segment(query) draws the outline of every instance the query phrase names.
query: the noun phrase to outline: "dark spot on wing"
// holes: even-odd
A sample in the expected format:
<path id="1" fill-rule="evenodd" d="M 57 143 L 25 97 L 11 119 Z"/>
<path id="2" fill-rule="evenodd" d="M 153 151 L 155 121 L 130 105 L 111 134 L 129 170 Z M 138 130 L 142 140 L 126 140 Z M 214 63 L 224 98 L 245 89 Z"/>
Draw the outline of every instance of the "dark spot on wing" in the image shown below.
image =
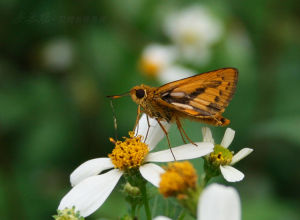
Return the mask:
<path id="1" fill-rule="evenodd" d="M 163 100 L 168 99 L 170 99 L 171 98 L 170 93 L 171 92 L 168 92 L 161 95 L 161 96 Z"/>
<path id="2" fill-rule="evenodd" d="M 217 95 L 214 100 L 216 101 L 214 102 L 219 102 L 220 100 L 220 99 Z"/>
<path id="3" fill-rule="evenodd" d="M 221 86 L 222 81 L 214 80 L 211 81 L 207 84 L 205 85 L 211 88 L 215 88 L 219 86 L 220 84 Z"/>
<path id="4" fill-rule="evenodd" d="M 195 111 L 199 112 L 201 116 L 209 116 L 212 114 L 209 112 L 198 108 L 194 108 Z"/>
<path id="5" fill-rule="evenodd" d="M 221 110 L 221 107 L 218 105 L 214 103 L 210 103 L 207 107 L 217 112 Z"/>
<path id="6" fill-rule="evenodd" d="M 179 98 L 173 97 L 169 94 L 171 94 L 173 90 L 172 90 L 167 93 L 162 94 L 161 98 L 165 101 L 169 103 L 175 103 L 173 102 L 185 104 L 188 102 L 188 99 L 184 97 L 183 98 Z"/>
<path id="7" fill-rule="evenodd" d="M 188 96 L 192 99 L 196 97 L 200 94 L 204 93 L 205 92 L 205 88 L 198 88 Z"/>
<path id="8" fill-rule="evenodd" d="M 174 91 L 172 90 L 167 93 L 162 94 L 161 98 L 165 101 L 169 103 L 174 103 L 172 102 L 184 104 L 189 104 L 189 102 L 192 98 L 193 99 L 199 95 L 205 92 L 205 88 L 197 88 L 195 91 L 188 95 L 184 97 L 172 97 L 171 94 Z"/>

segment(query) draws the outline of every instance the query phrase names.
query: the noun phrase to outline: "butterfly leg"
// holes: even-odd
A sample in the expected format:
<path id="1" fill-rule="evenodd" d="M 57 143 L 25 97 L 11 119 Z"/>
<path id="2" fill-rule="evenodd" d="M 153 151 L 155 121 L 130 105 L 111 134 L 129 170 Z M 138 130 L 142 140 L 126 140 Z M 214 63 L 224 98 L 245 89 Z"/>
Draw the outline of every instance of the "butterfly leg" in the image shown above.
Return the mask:
<path id="1" fill-rule="evenodd" d="M 138 123 L 140 116 L 141 112 L 141 108 L 139 104 L 138 106 L 137 112 L 137 116 L 135 124 L 135 125 L 133 130 L 134 132 L 137 127 L 137 132 L 135 133 L 138 133 L 139 127 L 138 128 Z"/>
<path id="2" fill-rule="evenodd" d="M 182 137 L 183 139 L 183 136 L 181 132 L 183 132 L 184 136 L 186 137 L 189 142 L 196 146 L 198 145 L 194 143 L 188 136 L 184 130 L 180 121 L 178 117 L 176 117 L 175 120 L 176 120 L 176 124 L 178 128 L 178 130 L 179 130 Z"/>
<path id="3" fill-rule="evenodd" d="M 165 134 L 167 139 L 169 148 L 174 159 L 176 162 L 176 159 L 174 154 L 172 150 L 169 138 L 168 133 L 167 131 L 161 123 L 159 119 L 156 119 L 159 125 Z"/>
<path id="4" fill-rule="evenodd" d="M 185 139 L 181 129 L 182 129 L 181 125 L 177 123 L 179 122 L 180 124 L 179 120 L 176 120 L 176 124 L 179 131 L 182 139 L 185 144 L 187 144 L 187 143 Z"/>
<path id="5" fill-rule="evenodd" d="M 144 141 L 145 142 L 148 136 L 149 131 L 151 126 L 150 127 L 149 117 L 146 113 L 146 116 L 148 127 Z"/>

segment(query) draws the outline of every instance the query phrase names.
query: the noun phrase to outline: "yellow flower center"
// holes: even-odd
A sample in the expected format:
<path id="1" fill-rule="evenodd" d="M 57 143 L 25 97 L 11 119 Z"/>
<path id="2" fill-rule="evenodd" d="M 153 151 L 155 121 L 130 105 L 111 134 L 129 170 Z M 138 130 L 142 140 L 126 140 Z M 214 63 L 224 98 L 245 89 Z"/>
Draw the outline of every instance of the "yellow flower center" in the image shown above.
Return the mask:
<path id="1" fill-rule="evenodd" d="M 124 141 L 115 141 L 115 147 L 112 152 L 112 153 L 108 155 L 115 167 L 121 170 L 125 171 L 130 169 L 137 168 L 143 164 L 145 156 L 148 154 L 149 150 L 148 146 L 144 143 L 141 140 L 142 136 L 134 136 L 134 132 L 129 132 L 129 138 L 125 137 L 124 136 Z"/>
<path id="2" fill-rule="evenodd" d="M 198 40 L 199 36 L 197 36 L 195 32 L 191 30 L 187 30 L 183 33 L 182 40 L 183 38 L 183 43 L 187 45 L 192 45 L 196 43 L 199 39 Z"/>
<path id="3" fill-rule="evenodd" d="M 196 171 L 190 162 L 175 162 L 173 163 L 169 163 L 165 173 L 161 175 L 161 179 L 160 183 L 159 188 L 160 193 L 165 197 L 175 196 L 179 199 L 182 199 L 186 197 L 185 195 L 187 191 L 187 190 L 196 188 L 197 176 Z"/>
<path id="4" fill-rule="evenodd" d="M 210 163 L 214 166 L 219 167 L 221 165 L 229 165 L 231 163 L 233 155 L 232 154 L 228 149 L 223 147 L 220 145 L 215 145 L 214 150 L 211 154 L 210 154 L 208 159 Z"/>
<path id="5" fill-rule="evenodd" d="M 140 67 L 142 72 L 151 77 L 155 77 L 160 69 L 161 67 L 161 65 L 159 63 L 155 62 L 152 60 L 146 58 L 142 58 L 141 62 L 140 63 Z"/>

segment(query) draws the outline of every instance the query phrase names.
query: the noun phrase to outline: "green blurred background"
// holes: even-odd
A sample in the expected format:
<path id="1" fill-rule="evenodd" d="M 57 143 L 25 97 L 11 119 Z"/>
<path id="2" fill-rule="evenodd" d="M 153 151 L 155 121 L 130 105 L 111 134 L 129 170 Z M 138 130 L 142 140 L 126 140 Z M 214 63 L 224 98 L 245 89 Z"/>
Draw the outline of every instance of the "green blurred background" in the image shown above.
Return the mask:
<path id="1" fill-rule="evenodd" d="M 142 75 L 138 65 L 143 48 L 153 42 L 170 43 L 162 29 L 162 21 L 168 9 L 180 9 L 199 2 L 195 1 L 164 0 L 96 1 L 65 1 L 1 0 L 0 5 L 0 186 L 0 219 L 48 219 L 54 214 L 61 198 L 70 188 L 69 175 L 75 168 L 86 160 L 107 155 L 114 148 L 107 138 L 114 136 L 112 113 L 107 95 L 117 94 L 128 91 L 133 86 L 143 83 L 155 86 L 161 84 Z M 240 76 L 236 94 L 224 115 L 232 121 L 230 127 L 236 130 L 236 136 L 231 148 L 236 151 L 244 147 L 254 148 L 254 152 L 236 166 L 247 175 L 243 182 L 232 184 L 239 190 L 242 201 L 244 220 L 262 219 L 267 220 L 293 220 L 300 219 L 300 174 L 299 170 L 300 140 L 300 70 L 300 4 L 297 0 L 278 1 L 263 0 L 245 1 L 230 0 L 232 1 L 200 1 L 216 13 L 223 22 L 225 33 L 222 39 L 212 48 L 213 52 L 210 62 L 198 68 L 198 73 L 231 66 L 239 68 Z M 136 115 L 136 105 L 127 97 L 114 101 L 120 134 L 124 136 L 133 127 Z M 126 207 L 123 199 L 116 190 L 101 208 L 88 219 L 116 219 L 126 213 Z M 193 140 L 201 140 L 201 124 L 193 122 L 185 122 L 185 129 Z M 172 126 L 170 133 L 174 145 L 181 144 L 176 128 Z M 215 139 L 220 142 L 226 128 L 213 128 Z M 237 32 L 242 34 L 248 42 L 244 43 L 234 37 Z M 123 207 L 116 213 L 115 206 Z M 163 141 L 160 147 L 167 147 Z"/>

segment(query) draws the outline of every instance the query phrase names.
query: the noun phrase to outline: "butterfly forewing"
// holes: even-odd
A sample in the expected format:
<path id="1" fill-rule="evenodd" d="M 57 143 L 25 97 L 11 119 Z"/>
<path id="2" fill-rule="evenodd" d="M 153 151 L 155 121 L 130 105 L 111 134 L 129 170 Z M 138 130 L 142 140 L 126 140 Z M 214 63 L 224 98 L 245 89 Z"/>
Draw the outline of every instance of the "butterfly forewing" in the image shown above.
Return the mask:
<path id="1" fill-rule="evenodd" d="M 235 91 L 238 75 L 237 69 L 231 68 L 225 68 L 214 71 L 208 72 L 166 84 L 158 88 L 156 92 L 158 99 L 157 101 L 164 105 L 167 104 L 171 108 L 193 117 L 205 117 L 218 115 L 224 112 Z"/>

